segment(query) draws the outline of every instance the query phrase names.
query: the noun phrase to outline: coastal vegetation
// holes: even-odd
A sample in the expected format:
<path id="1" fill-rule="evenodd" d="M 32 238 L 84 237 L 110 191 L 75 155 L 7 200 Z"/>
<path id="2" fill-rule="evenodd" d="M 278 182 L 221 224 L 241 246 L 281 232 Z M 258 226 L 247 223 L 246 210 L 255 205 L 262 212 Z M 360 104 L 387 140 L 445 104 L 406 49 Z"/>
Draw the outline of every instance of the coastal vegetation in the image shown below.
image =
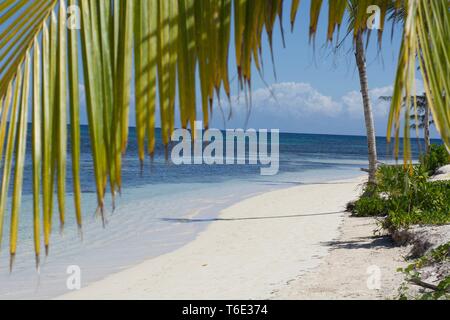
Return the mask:
<path id="1" fill-rule="evenodd" d="M 352 205 L 352 211 L 354 215 L 359 217 L 366 216 L 383 217 L 382 226 L 391 231 L 415 225 L 437 225 L 450 223 L 450 181 L 428 181 L 439 167 L 450 164 L 450 157 L 444 146 L 437 146 L 433 145 L 430 152 L 422 157 L 420 163 L 411 167 L 400 165 L 382 165 L 377 172 L 377 185 L 367 185 L 362 197 Z"/>
<path id="2" fill-rule="evenodd" d="M 385 230 L 394 238 L 406 245 L 409 240 L 403 234 L 411 228 L 418 226 L 423 227 L 450 225 L 450 183 L 448 179 L 441 181 L 429 181 L 440 167 L 450 164 L 450 156 L 444 146 L 438 145 L 431 145 L 428 153 L 422 156 L 419 164 L 409 167 L 394 165 L 382 165 L 377 172 L 377 185 L 367 184 L 361 198 L 348 206 L 355 217 L 378 217 L 381 228 Z M 405 274 L 405 282 L 400 289 L 399 299 L 450 299 L 450 243 L 445 243 L 430 251 L 425 250 L 425 254 L 405 268 L 398 269 Z M 432 280 L 438 283 L 431 283 L 423 277 L 429 278 L 430 273 L 434 275 Z M 412 290 L 411 285 L 421 288 L 421 290 Z M 431 246 L 427 242 L 425 247 Z"/>
<path id="3" fill-rule="evenodd" d="M 424 269 L 429 268 L 436 268 L 436 266 L 450 265 L 450 242 L 437 247 L 405 268 L 401 268 L 397 271 L 405 273 L 406 281 L 400 288 L 399 299 L 404 300 L 414 299 L 429 300 L 450 299 L 450 276 L 446 276 L 441 279 L 437 285 L 434 285 L 423 281 L 423 277 Z M 423 288 L 425 292 L 410 294 L 410 284 Z"/>

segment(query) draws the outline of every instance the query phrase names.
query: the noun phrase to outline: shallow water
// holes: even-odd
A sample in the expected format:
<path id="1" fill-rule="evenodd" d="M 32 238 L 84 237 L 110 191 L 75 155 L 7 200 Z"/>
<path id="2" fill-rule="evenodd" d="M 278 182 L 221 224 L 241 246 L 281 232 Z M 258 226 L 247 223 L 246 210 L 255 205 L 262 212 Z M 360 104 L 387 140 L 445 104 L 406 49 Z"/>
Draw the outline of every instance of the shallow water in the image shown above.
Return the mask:
<path id="1" fill-rule="evenodd" d="M 67 292 L 67 268 L 73 265 L 80 266 L 83 286 L 145 260 L 174 250 L 190 241 L 209 224 L 206 220 L 216 218 L 220 210 L 248 197 L 281 188 L 304 184 L 349 178 L 361 175 L 360 168 L 367 166 L 366 153 L 366 138 L 354 137 L 282 134 L 280 138 L 280 174 L 270 177 L 260 176 L 260 168 L 256 166 L 182 166 L 166 165 L 163 147 L 158 149 L 153 164 L 147 164 L 142 175 L 137 161 L 134 131 L 130 132 L 129 152 L 125 158 L 123 168 L 124 192 L 117 202 L 116 211 L 106 211 L 107 224 L 104 229 L 99 218 L 95 216 L 96 201 L 87 129 L 83 127 L 82 168 L 83 210 L 84 216 L 83 241 L 78 235 L 73 212 L 70 179 L 68 183 L 67 212 L 68 221 L 62 235 L 58 231 L 58 223 L 56 214 L 49 258 L 42 260 L 39 276 L 35 270 L 31 218 L 32 213 L 31 178 L 31 164 L 28 158 L 25 174 L 25 188 L 20 219 L 20 240 L 13 273 L 9 275 L 9 257 L 7 253 L 8 240 L 4 239 L 0 256 L 0 299 L 25 298 L 52 298 Z M 379 139 L 380 160 L 391 159 L 384 139 Z M 205 222 L 187 223 L 192 218 L 202 218 Z M 8 234 L 9 219 L 5 223 L 5 234 Z M 414 147 L 415 157 L 418 151 Z"/>

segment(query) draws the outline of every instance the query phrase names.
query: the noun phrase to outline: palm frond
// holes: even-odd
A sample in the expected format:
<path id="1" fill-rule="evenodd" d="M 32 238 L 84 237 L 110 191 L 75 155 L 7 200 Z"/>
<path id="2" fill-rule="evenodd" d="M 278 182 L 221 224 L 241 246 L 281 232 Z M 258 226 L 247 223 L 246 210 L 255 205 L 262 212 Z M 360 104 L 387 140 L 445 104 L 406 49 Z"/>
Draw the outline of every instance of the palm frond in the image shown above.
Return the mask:
<path id="1" fill-rule="evenodd" d="M 265 29 L 271 40 L 275 23 L 282 19 L 284 2 L 280 0 L 168 0 L 138 0 L 134 1 L 104 0 L 21 0 L 1 2 L 0 73 L 0 155 L 3 160 L 0 195 L 0 226 L 3 226 L 11 178 L 13 182 L 10 245 L 12 258 L 17 250 L 17 236 L 26 144 L 26 125 L 28 110 L 32 107 L 33 218 L 36 259 L 38 264 L 40 253 L 40 239 L 42 226 L 45 248 L 48 255 L 53 222 L 54 210 L 58 213 L 61 228 L 65 224 L 67 151 L 70 140 L 75 212 L 78 226 L 82 227 L 80 172 L 80 106 L 86 105 L 98 203 L 98 211 L 103 217 L 105 193 L 109 186 L 113 199 L 122 187 L 121 167 L 123 154 L 127 149 L 130 106 L 134 92 L 139 158 L 142 164 L 147 150 L 152 157 L 155 149 L 155 112 L 159 103 L 164 145 L 168 145 L 175 123 L 175 98 L 179 97 L 181 123 L 184 128 L 193 128 L 197 115 L 196 105 L 197 69 L 199 73 L 204 123 L 207 127 L 214 98 L 223 90 L 230 97 L 230 85 L 228 65 L 233 15 L 235 26 L 235 55 L 241 88 L 250 88 L 253 67 L 261 68 L 262 35 Z M 67 24 L 75 6 L 80 9 L 80 31 Z M 84 80 L 85 101 L 80 100 L 80 71 Z M 292 4 L 291 23 L 295 22 L 299 1 Z M 57 198 L 57 208 L 53 207 L 54 193 Z"/>
<path id="2" fill-rule="evenodd" d="M 399 63 L 388 127 L 388 140 L 394 134 L 398 153 L 399 129 L 401 120 L 400 118 L 403 101 L 403 97 L 407 97 L 409 106 L 411 100 L 411 96 L 415 97 L 415 82 L 417 65 L 419 65 L 425 88 L 427 100 L 431 110 L 435 124 L 450 153 L 450 109 L 449 104 L 450 82 L 449 73 L 450 44 L 448 40 L 450 36 L 450 14 L 448 1 L 434 0 L 429 1 L 411 0 L 406 2 L 406 16 L 403 39 L 399 59 Z M 409 141 L 404 139 L 405 149 L 408 150 Z M 409 118 L 406 118 L 405 128 L 409 126 Z M 406 153 L 406 159 L 410 158 Z"/>

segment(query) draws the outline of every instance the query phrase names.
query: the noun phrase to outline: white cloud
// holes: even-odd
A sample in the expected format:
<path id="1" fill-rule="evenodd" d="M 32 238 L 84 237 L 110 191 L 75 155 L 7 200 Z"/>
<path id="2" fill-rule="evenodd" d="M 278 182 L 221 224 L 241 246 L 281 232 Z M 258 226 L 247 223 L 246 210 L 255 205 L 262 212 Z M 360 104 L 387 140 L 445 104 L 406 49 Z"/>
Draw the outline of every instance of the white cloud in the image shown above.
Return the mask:
<path id="1" fill-rule="evenodd" d="M 369 94 L 372 104 L 373 113 L 375 118 L 384 118 L 388 116 L 390 105 L 390 103 L 386 101 L 380 100 L 380 97 L 387 96 L 392 96 L 394 90 L 393 86 L 384 86 L 386 87 L 375 88 L 370 90 Z M 351 91 L 344 95 L 341 100 L 344 106 L 344 110 L 352 117 L 357 118 L 363 117 L 363 111 L 362 107 L 363 103 L 361 93 L 358 91 Z M 416 93 L 421 95 L 424 91 L 424 87 L 422 79 L 416 79 Z"/>
<path id="2" fill-rule="evenodd" d="M 248 127 L 259 128 L 278 128 L 282 131 L 299 132 L 324 133 L 365 134 L 363 105 L 361 93 L 356 90 L 348 92 L 339 97 L 332 97 L 322 93 L 310 84 L 306 83 L 285 82 L 272 85 L 267 88 L 262 88 L 252 91 L 252 107 Z M 390 96 L 393 92 L 393 86 L 385 86 L 371 89 L 369 93 L 371 99 L 377 132 L 381 134 L 386 131 L 387 119 L 390 107 L 389 102 L 380 100 L 380 96 Z M 245 101 L 245 94 L 241 93 L 240 97 L 232 97 L 233 118 L 225 124 L 227 128 L 244 127 L 247 111 L 247 105 Z M 223 122 L 220 112 L 215 111 L 212 126 L 222 128 Z M 421 81 L 417 80 L 417 92 L 421 94 L 423 86 Z M 228 102 L 222 101 L 222 107 L 227 108 Z"/>
<path id="3" fill-rule="evenodd" d="M 308 83 L 285 82 L 272 85 L 268 87 L 254 90 L 252 94 L 252 107 L 248 127 L 259 128 L 278 128 L 282 131 L 320 133 L 365 134 L 364 115 L 361 93 L 356 90 L 348 92 L 339 97 L 331 97 L 321 92 Z M 369 93 L 372 103 L 377 131 L 381 134 L 386 131 L 387 116 L 389 112 L 389 102 L 381 101 L 378 97 L 393 95 L 393 86 L 386 86 L 371 89 Z M 229 128 L 239 128 L 245 126 L 248 105 L 245 102 L 245 94 L 241 92 L 240 97 L 232 97 L 231 102 L 233 118 L 224 125 Z M 223 128 L 223 119 L 217 106 L 214 109 L 211 127 Z M 416 85 L 418 94 L 423 92 L 423 81 L 417 80 Z M 221 105 L 226 115 L 229 104 L 227 100 L 222 100 Z M 134 107 L 130 107 L 130 124 L 134 126 Z M 80 84 L 80 94 L 84 101 L 85 91 L 84 86 Z M 83 123 L 88 122 L 84 110 L 81 114 Z M 180 118 L 177 113 L 176 119 Z M 201 111 L 198 116 L 201 118 Z"/>
<path id="4" fill-rule="evenodd" d="M 370 90 L 369 94 L 372 104 L 373 113 L 375 118 L 386 117 L 389 111 L 389 103 L 385 101 L 380 100 L 380 97 L 385 96 L 391 96 L 393 92 L 393 86 L 386 86 L 388 87 L 377 88 Z M 364 116 L 363 111 L 363 102 L 362 97 L 360 92 L 356 91 L 351 91 L 343 96 L 341 99 L 343 105 L 346 113 L 353 118 L 359 118 Z"/>
<path id="5" fill-rule="evenodd" d="M 253 94 L 253 104 L 255 108 L 269 108 L 278 112 L 286 112 L 289 114 L 296 116 L 302 116 L 314 114 L 320 114 L 330 116 L 338 115 L 342 110 L 342 106 L 330 97 L 323 94 L 316 90 L 309 83 L 301 83 L 287 82 L 272 85 L 267 89 L 258 89 Z"/>
<path id="6" fill-rule="evenodd" d="M 332 97 L 324 95 L 307 83 L 302 83 L 286 82 L 284 83 L 274 84 L 267 88 L 263 88 L 253 91 L 252 96 L 252 110 L 251 114 L 252 118 L 260 113 L 269 114 L 271 117 L 281 119 L 296 119 L 319 115 L 331 117 L 339 115 L 342 111 L 342 104 L 336 101 L 334 101 Z M 246 113 L 248 104 L 245 101 L 245 94 L 242 93 L 239 97 L 236 96 L 232 98 L 232 103 L 233 113 L 238 117 Z M 222 101 L 223 106 L 228 104 Z"/>
<path id="7" fill-rule="evenodd" d="M 263 88 L 255 90 L 252 95 L 252 118 L 258 118 L 259 113 L 269 114 L 271 118 L 278 118 L 289 119 L 293 121 L 307 118 L 320 116 L 324 117 L 335 118 L 342 116 L 350 116 L 353 118 L 358 118 L 363 117 L 362 99 L 360 91 L 352 91 L 337 99 L 335 99 L 320 92 L 307 83 L 301 83 L 288 82 L 271 85 L 269 88 Z M 389 103 L 380 101 L 379 97 L 392 95 L 393 90 L 392 86 L 370 89 L 370 96 L 372 103 L 375 117 L 386 117 L 389 110 Z M 239 98 L 235 96 L 232 100 L 233 109 L 234 113 L 240 115 L 246 111 L 246 105 L 243 93 Z"/>
<path id="8" fill-rule="evenodd" d="M 284 82 L 284 83 L 274 84 L 267 88 L 263 88 L 255 90 L 252 95 L 252 113 L 257 113 L 262 112 L 267 113 L 276 118 L 280 117 L 284 118 L 288 117 L 292 119 L 305 118 L 312 116 L 321 116 L 330 117 L 349 116 L 353 118 L 362 118 L 364 115 L 362 97 L 360 91 L 351 91 L 339 98 L 335 99 L 320 92 L 307 83 Z M 393 86 L 386 86 L 372 89 L 369 92 L 375 118 L 387 117 L 389 110 L 389 102 L 379 100 L 383 96 L 391 96 L 393 93 Z M 232 98 L 233 111 L 240 113 L 246 110 L 244 94 L 239 97 Z M 416 79 L 417 92 L 420 94 L 423 90 L 423 83 L 420 79 Z"/>

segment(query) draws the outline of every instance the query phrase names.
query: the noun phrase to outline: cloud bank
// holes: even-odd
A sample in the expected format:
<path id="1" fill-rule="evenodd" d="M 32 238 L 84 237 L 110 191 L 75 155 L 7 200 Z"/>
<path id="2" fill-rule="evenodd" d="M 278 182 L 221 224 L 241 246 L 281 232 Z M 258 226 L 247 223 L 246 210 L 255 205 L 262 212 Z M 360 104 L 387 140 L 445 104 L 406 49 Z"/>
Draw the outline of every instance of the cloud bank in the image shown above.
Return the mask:
<path id="1" fill-rule="evenodd" d="M 331 97 L 321 92 L 308 83 L 298 82 L 282 82 L 263 88 L 257 89 L 252 92 L 252 100 L 251 105 L 247 102 L 245 93 L 231 97 L 231 104 L 232 118 L 228 121 L 228 115 L 230 111 L 230 104 L 228 100 L 222 100 L 220 106 L 223 111 L 223 116 L 217 102 L 213 112 L 211 126 L 219 129 L 230 128 L 280 129 L 281 132 L 286 132 L 326 134 L 365 135 L 364 113 L 361 93 L 355 90 L 346 93 L 339 97 Z M 371 89 L 369 93 L 371 99 L 375 121 L 376 133 L 380 136 L 385 136 L 387 129 L 387 121 L 389 110 L 389 103 L 378 99 L 382 96 L 390 96 L 393 92 L 393 86 L 387 86 Z M 134 100 L 130 109 L 130 126 L 135 124 Z M 423 84 L 421 80 L 417 80 L 417 93 L 423 93 Z M 81 113 L 82 123 L 88 123 L 84 107 Z M 85 99 L 84 86 L 80 84 L 81 101 Z M 160 122 L 157 115 L 156 120 L 158 127 Z M 246 120 L 249 113 L 249 118 L 246 127 Z M 177 120 L 179 117 L 177 111 L 176 113 Z M 198 118 L 201 119 L 200 111 Z M 434 132 L 434 136 L 438 135 Z"/>
<path id="2" fill-rule="evenodd" d="M 326 95 L 320 92 L 308 83 L 284 82 L 255 90 L 252 94 L 252 100 L 249 120 L 247 127 L 257 128 L 278 128 L 282 131 L 295 132 L 304 132 L 320 134 L 348 134 L 365 135 L 363 104 L 360 91 L 351 91 L 337 98 Z M 385 135 L 389 110 L 389 103 L 378 99 L 382 96 L 390 96 L 393 92 L 393 86 L 374 88 L 370 90 L 370 94 L 376 126 L 377 134 L 381 136 Z M 231 100 L 233 118 L 226 123 L 226 127 L 241 127 L 245 125 L 245 119 L 250 105 L 246 102 L 245 95 L 241 93 L 239 97 L 235 96 Z M 216 127 L 223 127 L 223 117 L 216 111 L 213 122 Z M 417 85 L 419 93 L 424 89 L 419 79 Z M 221 104 L 224 109 L 228 108 L 228 102 L 222 100 Z"/>

